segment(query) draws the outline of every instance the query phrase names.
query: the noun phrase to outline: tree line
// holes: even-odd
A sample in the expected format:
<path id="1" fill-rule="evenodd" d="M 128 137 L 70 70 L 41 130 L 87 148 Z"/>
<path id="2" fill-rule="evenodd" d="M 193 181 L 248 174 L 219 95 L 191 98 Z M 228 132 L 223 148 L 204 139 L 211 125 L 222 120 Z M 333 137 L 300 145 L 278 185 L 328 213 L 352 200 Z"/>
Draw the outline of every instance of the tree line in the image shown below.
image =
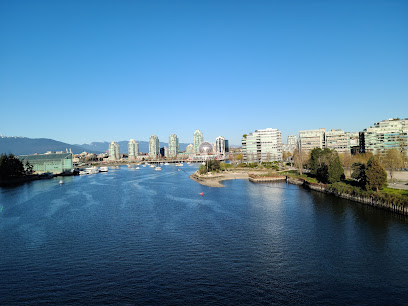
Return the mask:
<path id="1" fill-rule="evenodd" d="M 326 184 L 331 184 L 345 180 L 344 169 L 339 154 L 334 150 L 326 148 L 327 149 L 315 148 L 310 153 L 309 157 L 303 152 L 296 150 L 293 157 L 296 169 L 297 167 L 301 176 L 305 165 L 308 165 L 310 170 L 310 174 L 316 178 L 319 182 Z M 363 190 L 373 190 L 377 191 L 386 186 L 387 178 L 387 174 L 384 168 L 378 159 L 372 155 L 367 155 L 368 159 L 355 162 L 352 165 L 352 171 L 351 176 Z"/>
<path id="2" fill-rule="evenodd" d="M 26 175 L 29 175 L 33 173 L 33 166 L 27 161 L 25 165 L 24 165 L 22 161 L 12 154 L 7 155 L 5 154 L 1 154 L 0 157 L 0 179 L 9 179 L 22 177 Z"/>

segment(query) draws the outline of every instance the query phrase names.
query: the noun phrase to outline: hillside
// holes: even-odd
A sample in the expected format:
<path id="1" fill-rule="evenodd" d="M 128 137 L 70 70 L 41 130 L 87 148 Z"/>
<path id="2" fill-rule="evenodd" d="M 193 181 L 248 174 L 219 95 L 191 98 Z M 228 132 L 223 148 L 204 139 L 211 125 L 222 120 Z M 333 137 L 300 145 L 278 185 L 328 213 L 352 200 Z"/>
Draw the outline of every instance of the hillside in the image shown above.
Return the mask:
<path id="1" fill-rule="evenodd" d="M 74 154 L 78 154 L 86 150 L 83 147 L 69 144 L 62 142 L 50 139 L 42 138 L 35 139 L 23 137 L 10 137 L 0 136 L 0 153 L 4 153 L 8 154 L 11 153 L 15 155 L 23 155 L 39 153 L 39 154 L 44 153 L 48 151 L 65 151 L 71 149 Z M 94 151 L 90 151 L 88 152 L 98 153 Z"/>

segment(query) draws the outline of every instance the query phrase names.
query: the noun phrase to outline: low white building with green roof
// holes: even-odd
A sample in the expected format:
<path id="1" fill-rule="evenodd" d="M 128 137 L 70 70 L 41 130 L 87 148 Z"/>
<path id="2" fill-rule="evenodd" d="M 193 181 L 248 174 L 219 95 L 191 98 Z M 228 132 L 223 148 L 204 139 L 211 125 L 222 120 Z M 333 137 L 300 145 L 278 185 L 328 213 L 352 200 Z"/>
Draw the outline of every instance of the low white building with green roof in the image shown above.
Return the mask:
<path id="1" fill-rule="evenodd" d="M 33 171 L 38 174 L 50 172 L 54 174 L 68 173 L 73 171 L 73 160 L 72 153 L 48 153 L 44 154 L 26 155 L 21 155 L 19 158 L 23 163 L 25 165 L 27 161 L 33 166 Z"/>

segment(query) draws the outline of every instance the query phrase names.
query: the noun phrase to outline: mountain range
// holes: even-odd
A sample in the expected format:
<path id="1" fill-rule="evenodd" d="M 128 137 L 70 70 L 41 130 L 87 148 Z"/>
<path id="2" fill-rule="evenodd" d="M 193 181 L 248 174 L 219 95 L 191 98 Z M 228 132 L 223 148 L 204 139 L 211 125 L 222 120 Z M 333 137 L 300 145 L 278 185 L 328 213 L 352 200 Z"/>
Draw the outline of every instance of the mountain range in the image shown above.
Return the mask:
<path id="1" fill-rule="evenodd" d="M 91 153 L 104 153 L 108 151 L 109 145 L 110 142 L 93 142 L 89 144 L 69 144 L 51 139 L 41 138 L 36 139 L 24 137 L 9 137 L 0 135 L 0 153 L 19 155 L 25 155 L 38 153 L 39 154 L 49 151 L 62 151 L 71 150 L 75 155 L 85 151 Z M 138 141 L 139 145 L 139 152 L 148 153 L 148 141 Z M 122 153 L 127 153 L 128 149 L 128 141 L 119 141 L 118 143 L 121 149 L 120 149 Z M 180 143 L 179 146 L 180 151 L 185 151 L 188 144 L 184 143 Z M 168 143 L 160 142 L 160 147 L 167 146 L 168 148 Z"/>

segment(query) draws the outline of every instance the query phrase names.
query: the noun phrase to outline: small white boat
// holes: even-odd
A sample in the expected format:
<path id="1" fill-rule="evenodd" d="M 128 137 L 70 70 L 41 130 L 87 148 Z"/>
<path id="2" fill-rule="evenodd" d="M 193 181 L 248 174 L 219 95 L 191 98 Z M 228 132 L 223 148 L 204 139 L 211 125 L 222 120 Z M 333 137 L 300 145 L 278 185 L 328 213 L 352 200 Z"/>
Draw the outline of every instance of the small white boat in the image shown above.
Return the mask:
<path id="1" fill-rule="evenodd" d="M 141 168 L 139 167 L 134 168 L 137 170 Z"/>
<path id="2" fill-rule="evenodd" d="M 99 169 L 96 167 L 89 167 L 84 170 L 89 174 L 94 174 L 99 173 Z"/>
<path id="3" fill-rule="evenodd" d="M 80 170 L 79 175 L 86 175 L 89 173 L 85 171 L 81 171 Z"/>
<path id="4" fill-rule="evenodd" d="M 176 163 L 176 166 L 180 166 L 179 167 L 183 166 L 183 163 Z"/>
<path id="5" fill-rule="evenodd" d="M 150 168 L 155 168 L 155 166 L 154 165 L 150 165 Z"/>
<path id="6" fill-rule="evenodd" d="M 192 164 L 190 163 L 192 162 L 187 162 L 188 165 Z"/>
<path id="7" fill-rule="evenodd" d="M 60 180 L 59 183 L 61 186 L 63 184 L 63 180 Z"/>
<path id="8" fill-rule="evenodd" d="M 142 167 L 146 167 L 146 164 L 143 164 Z"/>
<path id="9" fill-rule="evenodd" d="M 160 167 L 155 167 L 155 169 L 153 170 L 157 171 L 161 171 L 163 169 Z"/>
<path id="10" fill-rule="evenodd" d="M 99 172 L 108 172 L 108 167 L 104 166 L 103 166 L 99 168 Z"/>
<path id="11" fill-rule="evenodd" d="M 167 162 L 163 165 L 169 165 L 169 163 Z"/>

